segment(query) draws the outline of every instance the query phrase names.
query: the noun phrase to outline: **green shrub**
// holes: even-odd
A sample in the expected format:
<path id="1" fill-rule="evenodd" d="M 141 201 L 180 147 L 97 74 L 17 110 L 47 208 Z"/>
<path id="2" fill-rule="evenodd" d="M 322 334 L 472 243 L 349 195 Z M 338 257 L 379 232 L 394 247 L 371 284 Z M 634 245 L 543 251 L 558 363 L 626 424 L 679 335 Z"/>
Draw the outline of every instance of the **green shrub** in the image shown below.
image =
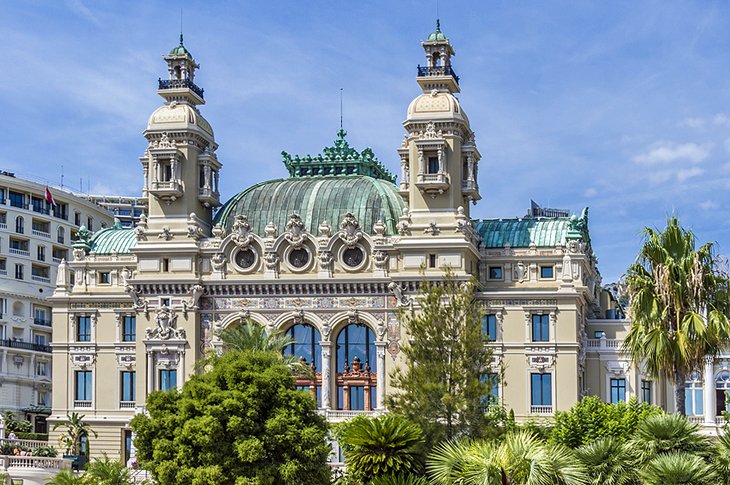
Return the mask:
<path id="1" fill-rule="evenodd" d="M 31 440 L 40 441 L 48 441 L 48 434 L 43 433 L 21 432 L 15 432 L 17 439 Z"/>
<path id="2" fill-rule="evenodd" d="M 39 447 L 32 451 L 32 455 L 40 457 L 56 457 L 58 453 L 56 449 L 51 446 L 46 447 Z"/>

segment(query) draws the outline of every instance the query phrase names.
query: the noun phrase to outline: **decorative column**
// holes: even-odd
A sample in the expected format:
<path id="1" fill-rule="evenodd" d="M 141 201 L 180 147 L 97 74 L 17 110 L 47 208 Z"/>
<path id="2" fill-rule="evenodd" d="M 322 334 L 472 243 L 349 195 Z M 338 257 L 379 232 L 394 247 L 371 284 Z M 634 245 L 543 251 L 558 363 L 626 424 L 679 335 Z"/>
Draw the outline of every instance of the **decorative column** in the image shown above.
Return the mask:
<path id="1" fill-rule="evenodd" d="M 322 401 L 322 408 L 327 409 L 331 409 L 331 370 L 330 372 L 331 364 L 331 350 L 332 342 L 328 341 L 321 341 L 322 381 L 322 387 L 321 391 Z"/>
<path id="2" fill-rule="evenodd" d="M 714 356 L 705 356 L 704 383 L 704 388 L 703 392 L 704 404 L 704 422 L 710 424 L 714 424 L 716 419 L 716 397 L 714 373 Z"/>
<path id="3" fill-rule="evenodd" d="M 385 389 L 385 366 L 386 358 L 385 360 L 387 342 L 375 342 L 377 360 L 376 387 L 377 385 L 376 396 L 376 408 L 381 411 L 384 407 Z"/>
<path id="4" fill-rule="evenodd" d="M 147 394 L 149 395 L 154 389 L 154 354 L 152 351 L 148 351 L 147 354 Z"/>

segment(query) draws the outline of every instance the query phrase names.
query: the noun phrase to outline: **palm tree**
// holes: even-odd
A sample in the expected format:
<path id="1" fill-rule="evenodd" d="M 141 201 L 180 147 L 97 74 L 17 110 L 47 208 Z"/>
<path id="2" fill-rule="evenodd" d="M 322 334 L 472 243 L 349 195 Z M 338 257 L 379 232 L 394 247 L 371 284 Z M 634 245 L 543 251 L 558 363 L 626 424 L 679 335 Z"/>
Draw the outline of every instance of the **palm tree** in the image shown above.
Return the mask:
<path id="1" fill-rule="evenodd" d="M 612 437 L 597 439 L 578 448 L 575 452 L 578 459 L 587 471 L 592 485 L 637 485 L 637 460 L 634 452 L 630 445 L 623 443 Z"/>
<path id="2" fill-rule="evenodd" d="M 376 478 L 367 484 L 369 485 L 430 485 L 426 478 L 411 474 L 401 474 L 399 475 L 389 475 Z"/>
<path id="3" fill-rule="evenodd" d="M 281 354 L 287 346 L 292 343 L 292 339 L 282 333 L 276 331 L 269 334 L 268 335 L 264 327 L 249 320 L 240 325 L 228 327 L 218 332 L 218 336 L 222 343 L 225 351 L 269 351 Z"/>
<path id="4" fill-rule="evenodd" d="M 730 434 L 726 431 L 719 436 L 718 441 L 713 448 L 711 452 L 711 460 L 710 460 L 712 468 L 720 480 L 717 482 L 723 485 L 730 485 Z"/>
<path id="5" fill-rule="evenodd" d="M 121 461 L 110 459 L 105 452 L 101 458 L 96 458 L 88 465 L 85 477 L 93 483 L 99 485 L 132 485 L 133 483 L 130 470 Z"/>
<path id="6" fill-rule="evenodd" d="M 721 349 L 730 342 L 730 326 L 728 322 L 728 276 L 720 271 L 719 261 L 715 256 L 712 243 L 708 243 L 696 250 L 694 233 L 680 227 L 677 217 L 670 217 L 663 232 L 648 228 L 644 230 L 645 240 L 636 262 L 629 267 L 626 280 L 630 299 L 629 314 L 633 322 L 622 349 L 637 363 L 645 361 L 647 372 L 655 378 L 671 378 L 674 384 L 676 411 L 685 415 L 685 379 L 690 372 L 701 367 L 703 358 L 708 355 L 717 355 Z"/>
<path id="7" fill-rule="evenodd" d="M 700 456 L 682 452 L 676 452 L 657 456 L 646 464 L 639 472 L 642 482 L 647 485 L 716 485 L 718 481 L 709 464 L 704 461 Z"/>
<path id="8" fill-rule="evenodd" d="M 65 432 L 59 436 L 59 446 L 67 451 L 68 454 L 75 455 L 79 455 L 80 451 L 81 443 L 83 436 L 88 436 L 93 435 L 95 438 L 99 435 L 92 429 L 90 425 L 83 420 L 85 416 L 74 412 L 67 415 L 67 421 L 63 422 L 59 422 L 54 425 L 53 431 L 62 426 L 66 428 Z"/>
<path id="9" fill-rule="evenodd" d="M 637 428 L 631 441 L 632 448 L 643 464 L 661 455 L 680 452 L 695 454 L 707 454 L 710 449 L 710 440 L 699 432 L 699 425 L 689 422 L 686 417 L 676 414 L 658 414 L 647 417 Z"/>
<path id="10" fill-rule="evenodd" d="M 433 483 L 440 485 L 582 485 L 590 483 L 585 471 L 571 449 L 559 444 L 547 444 L 532 433 L 523 430 L 507 434 L 501 444 L 481 441 L 473 442 L 466 441 L 446 442 L 436 446 L 427 463 L 427 469 Z"/>
<path id="11" fill-rule="evenodd" d="M 62 470 L 51 478 L 45 482 L 45 485 L 85 485 L 86 481 L 83 476 L 78 475 L 74 474 L 71 470 Z"/>
<path id="12" fill-rule="evenodd" d="M 389 414 L 378 417 L 358 417 L 344 425 L 338 437 L 345 453 L 345 462 L 350 474 L 365 482 L 377 477 L 409 472 L 418 474 L 423 468 L 424 443 L 422 431 L 416 424 L 398 415 Z"/>

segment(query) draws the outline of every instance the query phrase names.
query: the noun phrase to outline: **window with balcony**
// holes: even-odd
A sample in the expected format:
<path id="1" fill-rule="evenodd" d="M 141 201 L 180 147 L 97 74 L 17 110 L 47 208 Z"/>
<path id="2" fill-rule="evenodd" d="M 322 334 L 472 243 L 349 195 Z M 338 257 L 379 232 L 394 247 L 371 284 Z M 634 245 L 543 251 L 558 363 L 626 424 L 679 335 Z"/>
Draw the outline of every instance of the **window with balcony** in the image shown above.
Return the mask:
<path id="1" fill-rule="evenodd" d="M 44 221 L 37 219 L 32 219 L 32 226 L 33 234 L 37 236 L 48 237 L 50 238 L 50 222 Z"/>
<path id="2" fill-rule="evenodd" d="M 32 266 L 32 280 L 42 283 L 50 283 L 50 268 L 47 266 L 41 266 L 34 264 Z"/>
<path id="3" fill-rule="evenodd" d="M 545 342 L 549 341 L 549 315 L 539 314 L 532 314 L 532 342 Z"/>
<path id="4" fill-rule="evenodd" d="M 24 234 L 24 219 L 21 215 L 16 217 L 15 226 L 15 232 L 19 234 Z"/>
<path id="5" fill-rule="evenodd" d="M 79 342 L 87 342 L 91 341 L 91 316 L 77 316 L 77 322 L 76 340 Z"/>
<path id="6" fill-rule="evenodd" d="M 24 278 L 24 265 L 20 264 L 16 264 L 15 267 L 15 279 L 19 280 L 23 280 Z"/>
<path id="7" fill-rule="evenodd" d="M 68 220 L 68 204 L 64 203 L 60 203 L 56 202 L 58 203 L 53 207 L 53 215 L 58 218 L 65 219 L 63 220 Z"/>
<path id="8" fill-rule="evenodd" d="M 45 261 L 46 259 L 46 247 L 41 245 L 37 246 L 37 260 L 40 261 Z"/>
<path id="9" fill-rule="evenodd" d="M 5 275 L 7 274 L 7 260 L 4 258 L 0 258 L 0 274 Z"/>
<path id="10" fill-rule="evenodd" d="M 41 377 L 47 377 L 48 375 L 48 363 L 44 361 L 37 361 L 36 364 L 35 375 Z"/>
<path id="11" fill-rule="evenodd" d="M 35 197 L 36 196 L 31 196 L 31 205 L 32 209 L 34 212 L 47 214 L 48 210 L 45 206 L 45 202 L 43 198 Z"/>
<path id="12" fill-rule="evenodd" d="M 75 371 L 75 395 L 76 407 L 89 407 L 92 400 L 92 371 L 84 370 L 79 371 Z"/>
<path id="13" fill-rule="evenodd" d="M 80 226 L 81 224 L 81 214 L 78 212 L 74 212 L 74 223 L 76 226 Z"/>
<path id="14" fill-rule="evenodd" d="M 34 309 L 34 323 L 40 325 L 51 326 L 51 318 L 50 320 L 51 310 L 45 307 L 35 306 Z"/>
<path id="15" fill-rule="evenodd" d="M 136 342 L 136 316 L 132 315 L 124 315 L 122 322 L 122 341 L 127 342 Z"/>
<path id="16" fill-rule="evenodd" d="M 5 202 L 5 189 L 0 189 L 0 204 L 4 204 Z"/>
<path id="17" fill-rule="evenodd" d="M 439 161 L 437 156 L 429 156 L 428 158 L 427 171 L 428 174 L 435 174 L 439 173 Z"/>
<path id="18" fill-rule="evenodd" d="M 616 404 L 622 402 L 626 400 L 626 380 L 623 378 L 610 378 L 610 404 Z"/>
<path id="19" fill-rule="evenodd" d="M 58 227 L 57 232 L 57 242 L 61 244 L 65 244 L 65 229 L 62 227 Z"/>
<path id="20" fill-rule="evenodd" d="M 159 390 L 163 391 L 167 391 L 177 387 L 177 369 L 161 369 L 159 372 Z"/>
<path id="21" fill-rule="evenodd" d="M 533 412 L 552 412 L 552 374 L 547 373 L 543 374 L 539 373 L 533 373 L 531 376 L 531 404 Z"/>
<path id="22" fill-rule="evenodd" d="M 352 323 L 343 328 L 337 336 L 336 362 L 337 370 L 337 408 L 347 410 L 373 410 L 376 406 L 376 377 L 375 334 L 368 326 L 360 323 Z"/>
<path id="23" fill-rule="evenodd" d="M 7 228 L 7 213 L 5 212 L 0 212 L 0 228 Z"/>
<path id="24" fill-rule="evenodd" d="M 11 206 L 18 208 L 25 208 L 25 194 L 20 193 L 12 191 L 9 191 L 9 195 L 8 198 Z"/>
<path id="25" fill-rule="evenodd" d="M 43 334 L 39 334 L 37 333 L 35 334 L 34 335 L 34 344 L 35 344 L 39 346 L 46 346 L 48 343 L 48 339 L 47 335 Z"/>
<path id="26" fill-rule="evenodd" d="M 482 332 L 483 338 L 488 341 L 496 341 L 497 335 L 497 319 L 495 314 L 487 314 L 482 317 Z"/>
<path id="27" fill-rule="evenodd" d="M 652 381 L 646 380 L 641 380 L 641 389 L 642 401 L 649 404 L 653 404 L 652 387 Z"/>
<path id="28" fill-rule="evenodd" d="M 62 259 L 67 259 L 67 255 L 68 253 L 66 249 L 65 248 L 53 247 L 53 259 L 55 263 L 60 263 Z"/>
<path id="29" fill-rule="evenodd" d="M 9 240 L 10 253 L 13 254 L 29 255 L 29 240 L 19 239 L 11 237 Z"/>
<path id="30" fill-rule="evenodd" d="M 121 378 L 120 401 L 123 403 L 134 403 L 136 399 L 135 393 L 136 375 L 136 371 L 121 371 Z"/>

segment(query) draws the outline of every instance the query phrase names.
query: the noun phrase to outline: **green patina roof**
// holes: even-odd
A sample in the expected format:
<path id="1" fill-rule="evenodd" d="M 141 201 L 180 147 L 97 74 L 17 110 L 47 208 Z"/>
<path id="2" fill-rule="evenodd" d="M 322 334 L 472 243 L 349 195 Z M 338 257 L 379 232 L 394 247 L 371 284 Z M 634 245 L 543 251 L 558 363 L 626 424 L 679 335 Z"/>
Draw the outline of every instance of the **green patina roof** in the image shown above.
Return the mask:
<path id="1" fill-rule="evenodd" d="M 441 20 L 437 19 L 437 24 L 436 31 L 430 34 L 427 40 L 428 41 L 443 41 L 447 40 L 447 39 L 440 29 L 440 21 Z"/>
<path id="2" fill-rule="evenodd" d="M 388 234 L 396 234 L 396 226 L 403 209 L 406 205 L 394 184 L 390 181 L 361 175 L 343 176 L 293 177 L 259 183 L 241 192 L 228 201 L 217 214 L 213 224 L 220 224 L 230 230 L 236 215 L 246 215 L 253 231 L 261 236 L 265 234 L 264 228 L 269 222 L 273 222 L 281 235 L 292 213 L 299 213 L 310 234 L 317 235 L 319 224 L 325 221 L 332 227 L 332 232 L 336 232 L 341 221 L 348 212 L 354 215 L 365 232 L 372 233 L 373 226 L 379 219 L 385 223 Z"/>
<path id="3" fill-rule="evenodd" d="M 558 243 L 563 244 L 571 240 L 582 240 L 590 244 L 587 221 L 587 207 L 579 217 L 575 215 L 568 217 L 543 218 L 503 219 L 483 220 L 475 221 L 476 228 L 483 240 L 483 247 L 488 248 L 503 248 L 507 243 L 512 247 L 528 247 L 532 245 L 539 247 L 555 247 Z"/>
<path id="4" fill-rule="evenodd" d="M 187 56 L 191 58 L 192 58 L 192 54 L 184 47 L 183 42 L 183 35 L 181 32 L 180 37 L 180 41 L 179 45 L 174 48 L 170 51 L 170 55 L 173 56 Z"/>
<path id="5" fill-rule="evenodd" d="M 110 254 L 114 253 L 121 254 L 131 254 L 130 249 L 136 245 L 136 235 L 132 229 L 124 229 L 118 219 L 115 219 L 115 223 L 112 227 L 100 230 L 94 234 L 90 241 L 91 250 L 96 254 Z"/>
<path id="6" fill-rule="evenodd" d="M 332 147 L 325 147 L 322 154 L 315 156 L 292 156 L 286 152 L 282 152 L 284 163 L 291 177 L 345 176 L 358 175 L 364 175 L 378 179 L 386 180 L 395 183 L 395 178 L 377 159 L 370 148 L 365 148 L 361 153 L 349 146 L 345 138 L 347 132 L 341 128 L 337 133 L 337 139 Z"/>

